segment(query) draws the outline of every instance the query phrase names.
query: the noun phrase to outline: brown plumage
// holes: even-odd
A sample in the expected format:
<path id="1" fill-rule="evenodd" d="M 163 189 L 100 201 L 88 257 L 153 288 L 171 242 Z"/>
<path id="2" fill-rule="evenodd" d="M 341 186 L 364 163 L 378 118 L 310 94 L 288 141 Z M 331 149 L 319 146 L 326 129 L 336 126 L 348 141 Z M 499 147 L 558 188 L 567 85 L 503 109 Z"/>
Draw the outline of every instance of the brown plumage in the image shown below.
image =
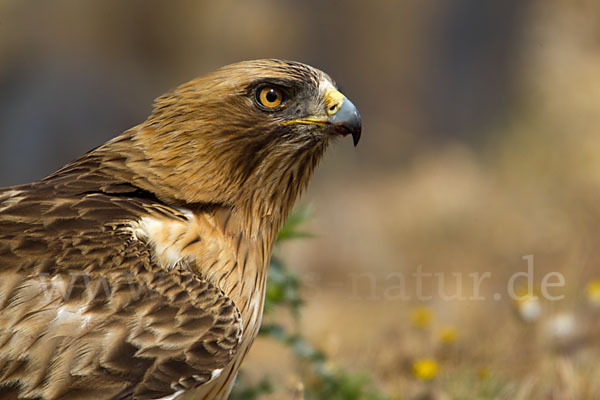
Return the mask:
<path id="1" fill-rule="evenodd" d="M 360 133 L 360 118 L 354 106 L 338 92 L 330 78 L 321 71 L 299 63 L 274 60 L 258 60 L 230 65 L 190 82 L 157 99 L 153 113 L 147 120 L 36 183 L 0 189 L 0 399 L 149 399 L 168 398 L 227 399 L 237 371 L 258 330 L 262 314 L 267 268 L 274 240 L 298 194 L 304 189 L 316 165 L 333 136 L 351 134 L 357 143 Z"/>

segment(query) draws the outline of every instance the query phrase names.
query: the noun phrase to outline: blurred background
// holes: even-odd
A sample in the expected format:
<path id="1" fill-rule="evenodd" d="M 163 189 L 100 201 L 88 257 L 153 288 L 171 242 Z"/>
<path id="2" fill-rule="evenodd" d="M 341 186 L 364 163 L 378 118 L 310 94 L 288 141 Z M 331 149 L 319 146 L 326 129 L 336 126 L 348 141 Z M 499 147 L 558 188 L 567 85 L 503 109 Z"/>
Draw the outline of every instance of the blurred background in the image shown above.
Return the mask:
<path id="1" fill-rule="evenodd" d="M 349 140 L 340 141 L 327 154 L 301 203 L 313 214 L 304 228 L 315 237 L 281 245 L 277 253 L 303 279 L 305 304 L 299 329 L 328 355 L 333 367 L 368 373 L 376 388 L 391 399 L 600 399 L 600 264 L 600 131 L 600 5 L 592 0 L 416 1 L 236 1 L 0 0 L 0 186 L 16 185 L 38 179 L 147 118 L 154 98 L 179 84 L 228 63 L 255 58 L 285 58 L 304 62 L 330 73 L 363 116 L 363 138 L 355 150 Z M 258 339 L 246 365 L 250 377 L 276 376 L 284 391 L 294 386 L 300 371 L 280 345 Z M 515 272 L 526 271 L 531 254 L 535 271 L 517 301 L 507 295 L 507 283 Z M 548 292 L 563 299 L 552 301 L 541 295 L 541 284 L 547 273 L 559 272 L 565 281 Z M 437 274 L 422 281 L 428 300 L 416 295 L 414 274 L 420 265 L 425 273 Z M 485 299 L 474 300 L 473 275 L 490 272 L 477 293 Z"/>

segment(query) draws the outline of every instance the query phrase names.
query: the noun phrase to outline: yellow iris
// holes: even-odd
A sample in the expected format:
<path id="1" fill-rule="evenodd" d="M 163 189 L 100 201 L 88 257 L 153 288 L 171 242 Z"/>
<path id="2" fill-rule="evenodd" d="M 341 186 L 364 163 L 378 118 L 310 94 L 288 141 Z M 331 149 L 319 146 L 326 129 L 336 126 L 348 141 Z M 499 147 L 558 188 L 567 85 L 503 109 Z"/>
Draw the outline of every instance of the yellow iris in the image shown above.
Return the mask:
<path id="1" fill-rule="evenodd" d="M 283 99 L 283 93 L 277 88 L 271 86 L 267 86 L 260 89 L 257 97 L 259 102 L 265 107 L 270 108 L 274 108 L 278 106 L 282 103 Z"/>

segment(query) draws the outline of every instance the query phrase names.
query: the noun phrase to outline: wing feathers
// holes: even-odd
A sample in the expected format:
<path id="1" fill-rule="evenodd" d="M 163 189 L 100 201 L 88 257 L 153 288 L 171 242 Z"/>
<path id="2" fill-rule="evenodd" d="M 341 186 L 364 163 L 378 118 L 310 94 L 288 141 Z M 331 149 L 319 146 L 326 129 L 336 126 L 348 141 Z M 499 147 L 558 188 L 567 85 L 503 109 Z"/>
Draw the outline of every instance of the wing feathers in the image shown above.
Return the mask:
<path id="1" fill-rule="evenodd" d="M 241 316 L 232 301 L 210 283 L 182 268 L 167 270 L 155 264 L 150 249 L 135 237 L 128 221 L 134 222 L 142 212 L 182 220 L 181 213 L 149 198 L 119 197 L 135 191 L 131 186 L 117 183 L 105 186 L 120 195 L 91 193 L 82 197 L 55 197 L 52 184 L 66 185 L 69 189 L 86 190 L 86 180 L 75 182 L 60 177 L 53 181 L 44 181 L 37 187 L 23 187 L 12 191 L 18 198 L 0 194 L 0 332 L 0 398 L 11 398 L 18 388 L 21 397 L 46 399 L 126 398 L 147 399 L 164 397 L 209 381 L 213 371 L 226 367 L 236 353 L 241 335 Z M 92 179 L 101 179 L 95 175 L 87 175 Z"/>

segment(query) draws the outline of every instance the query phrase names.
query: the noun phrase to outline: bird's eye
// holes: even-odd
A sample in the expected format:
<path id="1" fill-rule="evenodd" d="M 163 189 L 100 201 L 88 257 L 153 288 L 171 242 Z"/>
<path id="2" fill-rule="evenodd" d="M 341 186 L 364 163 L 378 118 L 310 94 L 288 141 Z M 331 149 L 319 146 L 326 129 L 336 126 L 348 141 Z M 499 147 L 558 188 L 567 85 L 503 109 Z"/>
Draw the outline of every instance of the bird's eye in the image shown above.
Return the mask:
<path id="1" fill-rule="evenodd" d="M 259 89 L 257 93 L 257 99 L 259 103 L 263 106 L 267 108 L 274 108 L 279 106 L 282 104 L 284 97 L 282 91 L 279 89 L 271 86 L 267 86 Z"/>

